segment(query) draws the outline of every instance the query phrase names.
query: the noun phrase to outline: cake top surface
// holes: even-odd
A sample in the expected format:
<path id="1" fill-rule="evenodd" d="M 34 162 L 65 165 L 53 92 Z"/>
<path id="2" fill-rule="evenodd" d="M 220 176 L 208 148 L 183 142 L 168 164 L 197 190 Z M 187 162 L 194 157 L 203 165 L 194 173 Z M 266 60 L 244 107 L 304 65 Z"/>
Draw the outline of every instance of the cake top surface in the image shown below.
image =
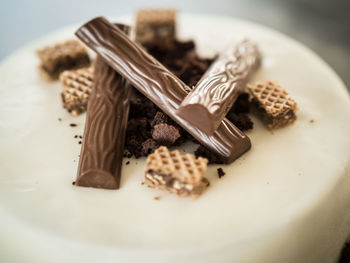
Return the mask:
<path id="1" fill-rule="evenodd" d="M 124 165 L 120 191 L 115 192 L 76 188 L 71 185 L 76 172 L 80 145 L 72 138 L 77 134 L 82 135 L 84 124 L 84 116 L 72 117 L 60 106 L 58 83 L 43 83 L 35 70 L 35 49 L 46 44 L 51 44 L 63 37 L 69 38 L 77 27 L 62 30 L 25 48 L 0 64 L 0 78 L 2 82 L 0 89 L 0 123 L 6 129 L 0 129 L 0 156 L 2 172 L 0 179 L 0 213 L 4 220 L 0 227 L 6 235 L 6 228 L 18 229 L 35 242 L 22 250 L 23 254 L 40 254 L 38 247 L 34 243 L 41 243 L 40 250 L 48 248 L 51 241 L 58 243 L 60 248 L 74 248 L 68 253 L 81 252 L 82 243 L 91 248 L 86 255 L 86 262 L 92 262 L 103 252 L 108 263 L 132 255 L 135 262 L 141 257 L 156 262 L 175 254 L 184 255 L 189 252 L 197 255 L 201 262 L 210 261 L 210 253 L 215 253 L 224 259 L 228 254 L 236 260 L 248 258 L 241 246 L 252 248 L 258 243 L 270 248 L 278 246 L 281 237 L 287 237 L 288 241 L 306 240 L 311 229 L 318 231 L 324 229 L 323 222 L 317 222 L 313 220 L 322 207 L 335 207 L 337 197 L 350 188 L 349 175 L 350 141 L 350 100 L 343 84 L 330 68 L 312 52 L 287 37 L 266 28 L 237 20 L 217 17 L 181 15 L 179 21 L 180 38 L 194 38 L 201 54 L 212 56 L 231 42 L 246 36 L 258 42 L 264 56 L 261 68 L 251 81 L 275 79 L 288 90 L 299 106 L 298 121 L 290 127 L 270 133 L 258 120 L 254 119 L 255 129 L 248 134 L 255 148 L 232 164 L 224 167 L 226 175 L 219 179 L 216 171 L 219 166 L 208 167 L 207 175 L 211 186 L 194 202 L 141 186 L 145 159 L 131 160 L 129 165 Z M 193 144 L 188 144 L 180 150 L 190 152 L 193 148 Z M 16 242 L 16 235 L 8 235 L 8 242 Z M 284 232 L 291 224 L 294 231 Z M 19 71 L 23 74 L 21 78 L 15 78 Z M 154 201 L 154 196 L 161 196 L 159 201 Z M 72 122 L 77 127 L 69 127 Z M 222 250 L 228 246 L 233 249 Z M 252 254 L 249 259 L 256 259 Z M 294 236 L 293 232 L 302 234 Z"/>

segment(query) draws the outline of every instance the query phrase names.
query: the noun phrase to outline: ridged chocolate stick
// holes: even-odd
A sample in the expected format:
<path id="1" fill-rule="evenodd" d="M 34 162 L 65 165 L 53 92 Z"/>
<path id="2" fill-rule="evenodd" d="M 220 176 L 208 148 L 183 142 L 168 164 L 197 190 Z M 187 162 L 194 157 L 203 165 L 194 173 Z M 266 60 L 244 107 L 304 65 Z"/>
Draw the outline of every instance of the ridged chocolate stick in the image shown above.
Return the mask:
<path id="1" fill-rule="evenodd" d="M 222 53 L 219 57 L 210 67 L 197 84 L 184 100 L 177 111 L 177 114 L 208 135 L 212 135 L 231 108 L 234 102 L 246 84 L 249 77 L 260 63 L 260 53 L 255 43 L 249 40 L 244 40 L 237 43 Z"/>
<path id="2" fill-rule="evenodd" d="M 226 119 L 222 121 L 219 127 L 211 137 L 207 135 L 180 117 L 175 113 L 179 106 L 190 90 L 185 84 L 153 57 L 146 52 L 141 46 L 129 39 L 129 37 L 103 17 L 99 17 L 88 22 L 79 29 L 76 34 L 81 40 L 100 55 L 112 67 L 126 79 L 136 88 L 154 103 L 202 144 L 214 152 L 226 163 L 230 163 L 250 149 L 251 145 L 249 138 L 236 127 Z"/>
<path id="3" fill-rule="evenodd" d="M 118 189 L 120 182 L 125 136 L 128 118 L 129 108 L 129 100 L 131 92 L 131 88 L 123 77 L 108 65 L 104 61 L 99 55 L 95 61 L 94 78 L 94 84 L 88 104 L 84 134 L 76 182 L 76 185 L 80 186 L 110 189 Z M 122 30 L 129 30 L 125 25 Z"/>

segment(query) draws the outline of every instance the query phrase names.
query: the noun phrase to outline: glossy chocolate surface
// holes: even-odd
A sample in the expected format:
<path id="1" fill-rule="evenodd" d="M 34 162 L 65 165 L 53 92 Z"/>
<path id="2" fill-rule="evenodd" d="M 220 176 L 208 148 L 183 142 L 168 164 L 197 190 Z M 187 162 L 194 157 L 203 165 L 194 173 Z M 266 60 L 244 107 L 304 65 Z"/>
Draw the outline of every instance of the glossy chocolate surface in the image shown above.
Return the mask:
<path id="1" fill-rule="evenodd" d="M 219 57 L 210 67 L 197 84 L 184 100 L 181 104 L 177 112 L 178 115 L 202 131 L 209 135 L 213 134 L 223 120 L 246 83 L 249 77 L 260 64 L 260 53 L 255 43 L 249 40 L 242 40 L 224 51 Z"/>
<path id="2" fill-rule="evenodd" d="M 249 138 L 225 118 L 211 137 L 207 135 L 177 115 L 176 111 L 183 100 L 191 90 L 186 85 L 159 62 L 145 51 L 142 47 L 132 41 L 129 37 L 103 17 L 99 17 L 92 20 L 81 27 L 76 33 L 77 36 L 100 56 L 113 68 L 132 84 L 136 88 L 166 113 L 170 117 L 186 130 L 202 144 L 220 156 L 225 163 L 230 163 L 239 157 L 245 152 L 250 149 L 251 145 Z"/>
<path id="3" fill-rule="evenodd" d="M 131 87 L 127 84 L 126 80 L 107 64 L 106 64 L 102 58 L 98 56 L 95 63 L 94 78 L 94 86 L 88 104 L 84 134 L 76 182 L 76 185 L 80 186 L 110 189 L 118 189 L 120 181 L 122 162 L 124 150 L 124 143 L 129 111 L 129 100 L 131 93 Z M 129 29 L 126 27 L 121 27 L 125 30 Z"/>

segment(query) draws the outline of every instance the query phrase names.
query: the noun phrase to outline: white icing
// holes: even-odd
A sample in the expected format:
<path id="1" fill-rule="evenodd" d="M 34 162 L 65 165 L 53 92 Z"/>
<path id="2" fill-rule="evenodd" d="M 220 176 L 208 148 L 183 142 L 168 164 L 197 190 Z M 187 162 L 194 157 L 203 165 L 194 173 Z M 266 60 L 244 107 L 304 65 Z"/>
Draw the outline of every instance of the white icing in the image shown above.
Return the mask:
<path id="1" fill-rule="evenodd" d="M 100 190 L 76 187 L 71 184 L 75 179 L 80 146 L 74 136 L 83 132 L 84 116 L 72 117 L 61 107 L 59 83 L 47 84 L 41 80 L 35 68 L 39 64 L 34 51 L 44 45 L 68 38 L 77 27 L 64 29 L 27 46 L 3 61 L 0 66 L 0 207 L 1 257 L 6 262 L 101 262 L 158 262 L 271 262 L 334 262 L 350 230 L 350 164 L 350 100 L 343 84 L 332 70 L 312 52 L 293 40 L 267 28 L 231 18 L 197 15 L 181 15 L 179 19 L 180 35 L 184 38 L 194 38 L 202 55 L 212 55 L 237 39 L 248 37 L 258 42 L 264 55 L 263 66 L 255 76 L 255 80 L 278 80 L 299 104 L 300 110 L 295 125 L 270 133 L 254 118 L 255 129 L 249 133 L 253 146 L 251 151 L 229 166 L 221 166 L 227 174 L 219 180 L 214 165 L 206 172 L 211 185 L 198 200 L 192 201 L 142 186 L 144 159 L 132 160 L 130 165 L 124 165 L 120 191 Z M 193 149 L 193 145 L 186 145 L 185 150 Z M 78 127 L 68 127 L 73 121 Z M 161 196 L 159 201 L 154 200 L 154 196 Z"/>

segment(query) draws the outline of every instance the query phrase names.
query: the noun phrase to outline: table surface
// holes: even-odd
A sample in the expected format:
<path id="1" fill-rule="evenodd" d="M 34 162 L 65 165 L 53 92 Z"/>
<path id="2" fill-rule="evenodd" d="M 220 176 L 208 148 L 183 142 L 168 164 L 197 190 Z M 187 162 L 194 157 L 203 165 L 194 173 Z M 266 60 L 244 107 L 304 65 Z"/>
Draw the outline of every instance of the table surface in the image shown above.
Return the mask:
<path id="1" fill-rule="evenodd" d="M 139 8 L 143 7 L 172 6 L 183 12 L 219 14 L 248 20 L 268 26 L 288 35 L 309 47 L 321 56 L 341 77 L 349 90 L 350 84 L 350 76 L 349 72 L 350 64 L 350 18 L 348 14 L 350 10 L 350 0 L 287 0 L 283 1 L 277 0 L 206 0 L 198 1 L 178 0 L 174 1 L 166 0 L 130 0 L 126 1 L 104 0 L 97 1 L 79 0 L 72 1 L 64 0 L 57 1 L 49 0 L 0 0 L 0 32 L 2 39 L 0 54 L 0 60 L 32 40 L 61 27 L 74 23 L 80 23 L 98 15 L 112 16 L 132 14 Z"/>

